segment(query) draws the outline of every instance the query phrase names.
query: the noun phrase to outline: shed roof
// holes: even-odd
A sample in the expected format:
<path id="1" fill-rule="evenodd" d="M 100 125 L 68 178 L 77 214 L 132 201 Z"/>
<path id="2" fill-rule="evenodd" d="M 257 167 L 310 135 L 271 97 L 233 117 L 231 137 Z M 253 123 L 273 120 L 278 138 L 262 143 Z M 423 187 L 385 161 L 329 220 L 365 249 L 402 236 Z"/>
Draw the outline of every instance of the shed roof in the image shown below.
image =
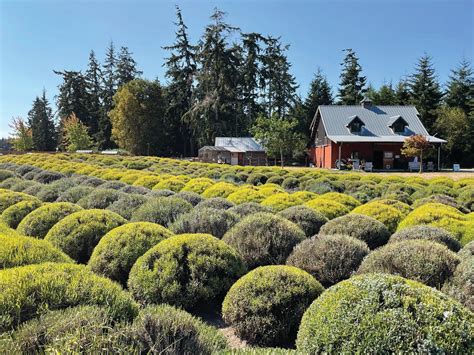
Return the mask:
<path id="1" fill-rule="evenodd" d="M 223 147 L 232 152 L 264 152 L 264 148 L 252 137 L 215 137 L 215 147 Z"/>
<path id="2" fill-rule="evenodd" d="M 403 142 L 406 137 L 416 134 L 420 134 L 426 136 L 429 141 L 433 143 L 445 143 L 445 140 L 430 135 L 420 121 L 418 112 L 414 106 L 374 106 L 350 105 L 346 106 L 342 105 L 320 105 L 311 126 L 311 130 L 316 130 L 318 125 L 317 120 L 321 119 L 327 134 L 328 138 L 335 142 Z M 361 132 L 352 132 L 346 127 L 348 123 L 356 117 L 358 118 L 365 124 Z M 395 133 L 390 127 L 394 121 L 401 118 L 407 123 L 405 131 L 401 133 Z"/>

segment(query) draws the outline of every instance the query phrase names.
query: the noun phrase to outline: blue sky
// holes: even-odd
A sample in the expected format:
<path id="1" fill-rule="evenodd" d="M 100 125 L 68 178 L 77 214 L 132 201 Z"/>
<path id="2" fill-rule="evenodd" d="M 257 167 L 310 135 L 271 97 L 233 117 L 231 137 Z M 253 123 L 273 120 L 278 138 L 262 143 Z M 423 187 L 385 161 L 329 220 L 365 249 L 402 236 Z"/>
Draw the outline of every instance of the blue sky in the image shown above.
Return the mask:
<path id="1" fill-rule="evenodd" d="M 82 70 L 86 68 L 89 51 L 93 49 L 101 61 L 108 44 L 112 39 L 117 47 L 128 45 L 146 78 L 164 80 L 163 60 L 167 53 L 160 47 L 173 43 L 174 37 L 175 3 L 180 6 L 192 40 L 197 41 L 209 19 L 212 9 L 216 6 L 228 13 L 227 21 L 247 32 L 253 31 L 282 37 L 283 42 L 291 44 L 288 56 L 293 65 L 292 71 L 300 85 L 299 94 L 305 95 L 314 72 L 320 66 L 336 92 L 344 48 L 352 48 L 356 50 L 365 74 L 375 87 L 389 80 L 395 82 L 412 72 L 417 59 L 425 52 L 432 56 L 440 81 L 445 82 L 451 69 L 463 58 L 473 60 L 474 0 L 330 0 L 322 1 L 284 0 L 181 1 L 82 0 L 0 0 L 0 137 L 9 133 L 8 123 L 13 116 L 26 117 L 34 98 L 45 88 L 50 101 L 54 100 L 60 78 L 53 73 L 53 69 Z"/>

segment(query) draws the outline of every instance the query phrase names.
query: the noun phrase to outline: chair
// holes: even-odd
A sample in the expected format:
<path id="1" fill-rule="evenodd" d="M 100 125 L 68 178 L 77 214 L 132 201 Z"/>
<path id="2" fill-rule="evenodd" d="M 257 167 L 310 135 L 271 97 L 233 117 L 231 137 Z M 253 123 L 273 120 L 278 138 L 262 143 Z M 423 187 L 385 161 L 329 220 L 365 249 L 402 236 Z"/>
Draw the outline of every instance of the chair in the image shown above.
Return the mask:
<path id="1" fill-rule="evenodd" d="M 373 170 L 373 166 L 372 162 L 366 162 L 364 168 L 365 171 L 368 172 L 370 171 L 371 173 Z"/>
<path id="2" fill-rule="evenodd" d="M 427 171 L 434 171 L 434 163 L 430 161 L 430 162 L 427 163 Z"/>
<path id="3" fill-rule="evenodd" d="M 420 163 L 418 161 L 408 162 L 409 170 L 410 172 L 415 171 L 419 171 L 420 167 Z"/>

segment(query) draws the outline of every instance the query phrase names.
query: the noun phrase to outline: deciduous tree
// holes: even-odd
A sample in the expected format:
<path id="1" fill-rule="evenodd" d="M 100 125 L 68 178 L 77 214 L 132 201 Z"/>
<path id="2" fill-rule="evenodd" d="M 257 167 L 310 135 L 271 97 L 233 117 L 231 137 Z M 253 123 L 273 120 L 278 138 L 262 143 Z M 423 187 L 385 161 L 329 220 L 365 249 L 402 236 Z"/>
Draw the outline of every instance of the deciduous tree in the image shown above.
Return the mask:
<path id="1" fill-rule="evenodd" d="M 33 145 L 32 130 L 24 120 L 20 117 L 16 117 L 11 119 L 12 120 L 9 126 L 14 131 L 11 133 L 12 137 L 12 143 L 15 150 L 20 151 L 29 151 L 33 149 Z"/>
<path id="2" fill-rule="evenodd" d="M 422 173 L 423 165 L 423 155 L 431 146 L 431 145 L 425 136 L 418 134 L 406 138 L 404 142 L 402 147 L 401 154 L 408 157 L 420 157 L 420 168 L 419 172 Z"/>
<path id="3" fill-rule="evenodd" d="M 80 121 L 73 112 L 69 117 L 63 118 L 61 124 L 63 135 L 63 145 L 68 152 L 74 152 L 78 150 L 89 149 L 93 146 L 93 141 L 88 132 L 88 128 Z"/>

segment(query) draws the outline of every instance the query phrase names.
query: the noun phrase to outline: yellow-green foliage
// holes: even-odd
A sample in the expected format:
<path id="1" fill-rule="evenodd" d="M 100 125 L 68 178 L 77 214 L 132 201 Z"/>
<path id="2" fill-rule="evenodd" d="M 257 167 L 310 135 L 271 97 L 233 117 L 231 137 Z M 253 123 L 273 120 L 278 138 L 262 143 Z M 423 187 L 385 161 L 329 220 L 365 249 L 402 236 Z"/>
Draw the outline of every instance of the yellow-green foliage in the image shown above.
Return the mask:
<path id="1" fill-rule="evenodd" d="M 160 182 L 155 185 L 154 184 L 153 190 L 162 189 L 167 189 L 176 192 L 178 192 L 185 186 L 186 182 L 180 177 L 179 176 L 175 176 L 170 178 L 164 179 Z"/>
<path id="2" fill-rule="evenodd" d="M 4 210 L 13 205 L 19 202 L 24 201 L 36 201 L 40 202 L 40 200 L 35 197 L 29 195 L 21 192 L 16 192 L 7 190 L 4 190 L 0 191 L 0 213 L 3 213 Z"/>
<path id="3" fill-rule="evenodd" d="M 41 202 L 34 200 L 28 200 L 24 201 L 21 201 L 5 209 L 1 215 L 2 220 L 11 228 L 17 228 L 18 225 L 24 217 L 34 210 L 38 208 L 42 205 Z"/>
<path id="4" fill-rule="evenodd" d="M 144 173 L 140 172 L 129 172 L 121 177 L 120 181 L 128 184 L 132 184 L 140 178 L 144 176 Z"/>
<path id="5" fill-rule="evenodd" d="M 73 213 L 64 218 L 53 226 L 49 231 L 45 238 L 47 240 L 78 262 L 82 263 L 86 263 L 89 259 L 94 248 L 105 234 L 111 230 L 127 222 L 123 217 L 109 210 L 92 209 L 90 210 L 85 210 Z"/>
<path id="6" fill-rule="evenodd" d="M 203 197 L 208 198 L 220 197 L 224 198 L 228 197 L 231 193 L 235 192 L 238 188 L 236 185 L 226 182 L 218 182 L 211 186 L 206 189 L 202 194 Z"/>
<path id="7" fill-rule="evenodd" d="M 271 195 L 261 202 L 263 206 L 271 208 L 274 211 L 278 212 L 290 207 L 303 204 L 303 200 L 300 199 L 291 194 L 285 192 L 282 192 Z"/>
<path id="8" fill-rule="evenodd" d="M 338 202 L 332 200 L 324 199 L 318 197 L 305 203 L 305 207 L 306 206 L 315 210 L 323 214 L 326 218 L 331 219 L 344 215 L 350 212 L 350 209 L 344 205 Z"/>
<path id="9" fill-rule="evenodd" d="M 68 256 L 58 249 L 54 248 L 49 242 L 39 239 L 17 235 L 18 236 L 0 234 L 0 269 L 33 264 L 37 264 L 45 262 L 56 262 L 65 263 L 74 262 Z"/>
<path id="10" fill-rule="evenodd" d="M 24 266 L 0 270 L 0 321 L 0 332 L 11 329 L 25 321 L 44 313 L 49 310 L 59 309 L 79 305 L 98 305 L 104 307 L 112 318 L 119 320 L 127 320 L 133 318 L 137 312 L 137 306 L 132 300 L 128 293 L 124 292 L 119 285 L 110 280 L 96 275 L 83 266 L 71 264 L 47 263 Z"/>
<path id="11" fill-rule="evenodd" d="M 142 176 L 137 179 L 133 182 L 133 186 L 140 186 L 145 187 L 151 189 L 162 180 L 159 176 L 147 175 L 146 176 Z"/>
<path id="12" fill-rule="evenodd" d="M 145 253 L 149 249 L 164 239 L 174 235 L 171 231 L 158 224 L 147 222 L 137 222 L 126 224 L 113 229 L 102 238 L 94 249 L 88 264 L 93 271 L 125 285 L 131 268 L 137 259 Z"/>
<path id="13" fill-rule="evenodd" d="M 273 265 L 260 267 L 250 272 L 238 280 L 230 289 L 224 300 L 222 310 L 224 320 L 235 328 L 238 335 L 252 344 L 268 346 L 284 345 L 294 341 L 299 323 L 304 312 L 314 299 L 323 292 L 323 288 L 317 280 L 305 271 L 291 266 Z"/>
<path id="14" fill-rule="evenodd" d="M 377 201 L 373 201 L 360 206 L 354 209 L 351 213 L 360 214 L 368 216 L 373 218 L 383 223 L 387 227 L 389 231 L 393 233 L 395 231 L 403 216 L 399 210 L 394 207 L 388 205 Z"/>
<path id="15" fill-rule="evenodd" d="M 315 193 L 307 191 L 298 191 L 292 194 L 292 195 L 297 198 L 301 199 L 303 202 L 307 202 L 317 197 L 318 195 Z"/>
<path id="16" fill-rule="evenodd" d="M 190 308 L 201 302 L 206 303 L 220 299 L 237 279 L 245 273 L 245 269 L 242 259 L 234 249 L 222 241 L 207 234 L 183 234 L 168 238 L 162 241 L 139 258 L 131 269 L 128 284 L 129 288 L 135 299 L 142 303 L 166 303 L 186 308 Z"/>
<path id="17" fill-rule="evenodd" d="M 366 353 L 368 348 L 373 354 L 390 353 L 445 353 L 460 354 L 471 353 L 474 316 L 469 310 L 439 291 L 415 281 L 408 280 L 401 277 L 382 274 L 369 274 L 350 278 L 330 288 L 314 301 L 303 315 L 296 342 L 298 354 L 320 354 L 324 353 L 345 354 L 357 354 Z"/>
<path id="18" fill-rule="evenodd" d="M 474 220 L 453 207 L 438 203 L 428 203 L 417 208 L 410 213 L 399 225 L 398 230 L 399 230 L 416 225 L 429 225 L 442 228 L 448 231 L 460 241 L 462 245 L 465 245 L 474 239 Z"/>
<path id="19" fill-rule="evenodd" d="M 257 187 L 258 191 L 265 197 L 267 197 L 271 196 L 275 194 L 284 192 L 284 190 L 281 186 L 274 184 L 272 184 L 268 183 L 270 184 L 261 185 Z"/>
<path id="20" fill-rule="evenodd" d="M 82 207 L 72 203 L 66 202 L 58 202 L 54 203 L 48 203 L 34 210 L 22 219 L 17 228 L 18 232 L 21 234 L 38 238 L 44 238 L 50 229 L 59 221 L 70 214 L 82 210 Z"/>
<path id="21" fill-rule="evenodd" d="M 210 179 L 206 178 L 194 178 L 196 179 L 192 179 L 185 184 L 181 191 L 187 191 L 194 192 L 199 194 L 203 193 L 203 192 L 214 184 L 214 181 Z"/>
<path id="22" fill-rule="evenodd" d="M 229 195 L 228 195 L 227 199 L 232 202 L 236 204 L 240 204 L 248 202 L 260 202 L 264 200 L 265 196 L 259 191 L 253 188 L 249 187 L 243 187 L 238 189 Z"/>
<path id="23" fill-rule="evenodd" d="M 403 218 L 407 216 L 412 210 L 412 208 L 407 204 L 397 200 L 393 199 L 378 199 L 373 202 L 377 201 L 378 203 L 382 203 L 395 208 L 401 213 Z"/>
<path id="24" fill-rule="evenodd" d="M 329 192 L 319 196 L 320 199 L 324 199 L 334 201 L 340 203 L 344 205 L 351 210 L 361 205 L 361 204 L 358 200 L 353 197 L 346 194 L 341 193 L 337 192 Z"/>

